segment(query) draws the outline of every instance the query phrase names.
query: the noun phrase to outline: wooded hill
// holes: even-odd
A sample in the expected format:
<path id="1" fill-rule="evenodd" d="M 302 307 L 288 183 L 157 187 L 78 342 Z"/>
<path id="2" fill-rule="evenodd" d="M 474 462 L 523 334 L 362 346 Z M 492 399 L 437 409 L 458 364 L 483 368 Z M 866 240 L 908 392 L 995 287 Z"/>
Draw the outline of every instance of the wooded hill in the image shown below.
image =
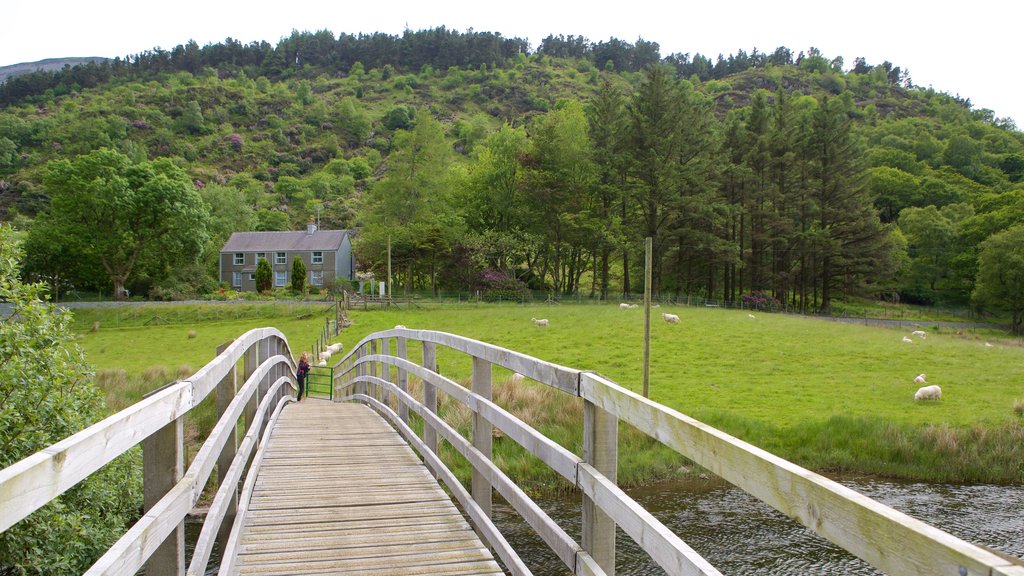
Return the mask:
<path id="1" fill-rule="evenodd" d="M 1013 308 L 1000 279 L 978 283 L 983 242 L 1024 222 L 1024 137 L 1010 121 L 971 107 L 969 100 L 913 86 L 908 70 L 857 59 L 851 68 L 816 51 L 741 52 L 712 60 L 698 54 L 661 56 L 655 42 L 592 42 L 580 37 L 549 37 L 534 51 L 520 39 L 440 28 L 397 36 L 296 33 L 277 44 L 226 42 L 200 47 L 192 43 L 105 62 L 19 76 L 0 86 L 0 204 L 4 217 L 28 232 L 28 271 L 55 284 L 111 290 L 111 262 L 66 226 L 83 194 L 60 184 L 87 173 L 85 156 L 115 172 L 142 164 L 171 181 L 192 183 L 178 200 L 200 204 L 202 217 L 188 219 L 203 247 L 178 260 L 156 238 L 132 246 L 122 257 L 130 269 L 118 268 L 134 294 L 170 297 L 215 288 L 216 252 L 231 231 L 297 229 L 318 213 L 323 228 L 359 228 L 359 265 L 380 275 L 388 236 L 402 287 L 514 296 L 528 287 L 558 294 L 611 295 L 640 291 L 643 237 L 655 238 L 655 288 L 664 295 L 698 293 L 728 300 L 777 301 L 805 309 L 827 309 L 836 294 L 884 295 L 919 302 L 975 302 L 980 306 Z M 991 269 L 1002 270 L 1012 253 L 997 253 L 992 241 Z"/>

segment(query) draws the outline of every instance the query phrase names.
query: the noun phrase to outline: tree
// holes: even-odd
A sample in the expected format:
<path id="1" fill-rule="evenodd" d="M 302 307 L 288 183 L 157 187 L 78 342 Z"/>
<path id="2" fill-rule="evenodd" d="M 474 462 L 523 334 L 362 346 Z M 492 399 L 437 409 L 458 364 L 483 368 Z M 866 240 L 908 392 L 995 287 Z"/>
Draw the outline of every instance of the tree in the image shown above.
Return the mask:
<path id="1" fill-rule="evenodd" d="M 1019 225 L 995 235 L 981 243 L 977 281 L 972 298 L 978 304 L 1008 310 L 1012 317 L 1011 327 L 1014 334 L 1021 335 L 1024 318 L 1024 225 Z"/>
<path id="2" fill-rule="evenodd" d="M 150 270 L 157 270 L 195 261 L 201 254 L 206 241 L 208 216 L 204 204 L 187 174 L 169 159 L 133 164 L 125 155 L 105 147 L 76 158 L 52 161 L 47 167 L 44 183 L 52 198 L 50 220 L 72 244 L 76 242 L 83 247 L 82 257 L 98 260 L 113 285 L 115 300 L 124 298 L 124 285 L 140 262 L 144 261 Z"/>
<path id="3" fill-rule="evenodd" d="M 272 286 L 272 272 L 270 264 L 266 258 L 260 258 L 257 265 L 257 269 L 255 273 L 256 292 L 267 292 L 271 290 Z"/>
<path id="4" fill-rule="evenodd" d="M 10 226 L 2 225 L 0 229 L 0 300 L 11 303 L 14 311 L 0 323 L 0 419 L 0 469 L 6 468 L 100 420 L 104 415 L 103 397 L 90 380 L 90 369 L 71 332 L 71 312 L 42 303 L 44 288 L 42 284 L 23 284 L 19 278 L 19 263 L 23 254 Z M 0 574 L 80 575 L 112 545 L 134 519 L 141 504 L 141 465 L 136 451 L 115 460 L 56 499 L 0 534 Z"/>
<path id="5" fill-rule="evenodd" d="M 292 290 L 299 293 L 303 292 L 305 285 L 306 267 L 301 257 L 295 256 L 293 259 L 291 274 L 291 282 Z"/>

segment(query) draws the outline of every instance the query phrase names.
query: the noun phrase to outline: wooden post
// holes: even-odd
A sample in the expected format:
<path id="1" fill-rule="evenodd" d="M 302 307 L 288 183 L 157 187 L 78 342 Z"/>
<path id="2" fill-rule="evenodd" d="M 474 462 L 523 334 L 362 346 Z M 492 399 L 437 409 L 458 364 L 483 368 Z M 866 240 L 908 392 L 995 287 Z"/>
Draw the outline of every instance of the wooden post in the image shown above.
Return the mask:
<path id="1" fill-rule="evenodd" d="M 216 390 L 218 421 L 222 418 L 237 391 L 237 384 L 235 378 L 235 366 L 231 369 L 219 383 Z M 236 425 L 233 430 L 221 451 L 217 462 L 218 476 L 218 486 L 223 485 L 228 471 L 236 453 L 238 444 Z M 218 532 L 218 540 L 222 548 L 226 544 L 237 508 L 237 485 L 229 502 L 224 519 Z M 216 351 L 218 356 L 232 343 L 228 342 L 217 347 Z"/>
<path id="2" fill-rule="evenodd" d="M 391 366 L 382 362 L 381 365 L 381 378 L 393 383 Z M 390 339 L 381 339 L 381 354 L 386 356 L 390 355 Z M 381 396 L 383 404 L 390 406 L 390 392 L 385 388 L 381 386 Z"/>
<path id="3" fill-rule="evenodd" d="M 584 460 L 593 466 L 613 482 L 617 482 L 617 444 L 618 418 L 585 400 L 584 405 Z M 582 546 L 604 570 L 608 576 L 614 576 L 615 564 L 616 529 L 614 521 L 598 507 L 591 499 L 584 495 L 582 510 Z"/>
<path id="4" fill-rule="evenodd" d="M 376 355 L 378 348 L 378 340 L 373 339 L 369 341 L 369 352 L 370 355 Z M 375 363 L 372 362 L 368 364 L 368 375 L 374 378 L 377 374 L 377 368 Z M 378 386 L 374 385 L 369 395 L 378 400 L 380 399 L 380 391 Z"/>
<path id="5" fill-rule="evenodd" d="M 184 418 L 178 418 L 143 440 L 144 504 L 144 508 L 147 512 L 182 479 L 184 472 Z M 148 559 L 145 565 L 145 573 L 150 576 L 184 576 L 185 569 L 184 522 L 180 522 L 167 538 Z"/>
<path id="6" fill-rule="evenodd" d="M 424 341 L 422 344 L 422 367 L 429 371 L 436 372 L 436 344 Z M 424 405 L 426 409 L 435 414 L 437 413 L 437 395 L 436 388 L 428 382 L 424 381 L 423 384 Z M 436 454 L 438 446 L 437 439 L 437 432 L 430 427 L 425 425 L 423 432 L 424 443 L 431 452 Z"/>
<path id="7" fill-rule="evenodd" d="M 258 342 L 250 346 L 243 355 L 243 382 L 247 382 L 258 367 L 259 363 L 259 356 L 258 352 L 259 344 Z M 245 431 L 249 430 L 254 419 L 259 403 L 259 390 L 251 397 L 244 410 Z"/>
<path id="8" fill-rule="evenodd" d="M 651 308 L 653 249 L 653 238 L 647 237 L 645 241 L 645 273 L 644 296 L 644 331 L 643 354 L 643 372 L 642 377 L 643 395 L 644 399 L 649 397 L 650 348 L 650 312 Z"/>
<path id="9" fill-rule="evenodd" d="M 403 337 L 396 338 L 396 357 L 403 359 L 407 359 L 407 339 Z M 397 372 L 397 386 L 404 392 L 408 392 L 408 376 L 405 370 L 399 368 Z M 398 408 L 399 417 L 402 422 L 408 424 L 409 422 L 409 410 L 407 405 L 399 401 Z"/>
<path id="10" fill-rule="evenodd" d="M 492 394 L 492 365 L 485 359 L 474 357 L 472 364 L 472 392 L 490 401 Z M 493 425 L 478 413 L 474 413 L 472 419 L 472 426 L 473 446 L 478 450 L 489 460 L 492 458 Z M 492 509 L 492 487 L 483 474 L 474 468 L 472 472 L 472 495 L 474 499 L 489 519 Z"/>

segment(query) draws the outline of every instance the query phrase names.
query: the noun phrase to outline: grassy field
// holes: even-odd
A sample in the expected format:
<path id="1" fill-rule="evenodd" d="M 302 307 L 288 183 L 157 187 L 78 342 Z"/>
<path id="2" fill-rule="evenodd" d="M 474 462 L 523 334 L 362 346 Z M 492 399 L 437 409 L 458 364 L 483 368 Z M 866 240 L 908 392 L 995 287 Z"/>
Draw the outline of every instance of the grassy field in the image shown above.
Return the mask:
<path id="1" fill-rule="evenodd" d="M 975 336 L 959 336 L 952 330 L 929 329 L 927 337 L 909 344 L 900 341 L 910 330 L 883 329 L 771 314 L 749 318 L 746 312 L 712 309 L 664 307 L 655 311 L 679 314 L 682 322 L 670 326 L 656 317 L 652 324 L 651 398 L 805 466 L 824 471 L 848 471 L 908 478 L 976 482 L 1024 482 L 1024 420 L 1016 409 L 1024 398 L 1024 350 L 1016 340 L 994 341 L 991 347 Z M 641 390 L 642 310 L 622 310 L 610 305 L 519 306 L 515 305 L 463 305 L 432 309 L 350 312 L 354 325 L 340 336 L 346 351 L 368 333 L 401 324 L 410 328 L 446 331 L 492 343 L 565 366 L 596 371 L 633 390 Z M 88 319 L 80 320 L 81 344 L 98 370 L 124 369 L 131 377 L 157 364 L 172 372 L 181 364 L 197 368 L 212 358 L 214 347 L 249 328 L 269 324 L 281 328 L 295 348 L 309 347 L 323 323 L 322 315 L 302 318 L 308 313 L 281 309 L 274 318 L 255 317 L 144 327 L 103 328 L 93 334 Z M 679 469 L 685 463 L 627 435 L 623 466 L 638 483 Z M 439 370 L 453 379 L 469 379 L 469 359 L 450 352 L 439 354 Z M 914 377 L 922 372 L 943 390 L 942 401 L 914 402 Z M 578 424 L 560 423 L 563 430 L 549 435 L 575 450 Z M 530 317 L 549 318 L 548 328 L 534 327 Z M 510 451 L 526 474 L 532 463 Z M 547 393 L 541 403 L 564 402 Z M 539 413 L 535 422 L 542 429 L 549 425 Z M 496 372 L 499 383 L 508 373 Z M 522 402 L 509 396 L 506 403 Z"/>

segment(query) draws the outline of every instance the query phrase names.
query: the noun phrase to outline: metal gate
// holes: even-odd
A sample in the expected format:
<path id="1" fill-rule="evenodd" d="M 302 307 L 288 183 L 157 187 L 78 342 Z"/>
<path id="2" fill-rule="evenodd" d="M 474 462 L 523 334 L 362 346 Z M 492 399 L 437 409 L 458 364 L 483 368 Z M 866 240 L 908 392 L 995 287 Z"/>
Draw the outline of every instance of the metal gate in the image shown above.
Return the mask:
<path id="1" fill-rule="evenodd" d="M 309 372 L 306 379 L 306 395 L 311 398 L 315 397 L 333 400 L 333 367 L 329 366 L 310 366 Z"/>

